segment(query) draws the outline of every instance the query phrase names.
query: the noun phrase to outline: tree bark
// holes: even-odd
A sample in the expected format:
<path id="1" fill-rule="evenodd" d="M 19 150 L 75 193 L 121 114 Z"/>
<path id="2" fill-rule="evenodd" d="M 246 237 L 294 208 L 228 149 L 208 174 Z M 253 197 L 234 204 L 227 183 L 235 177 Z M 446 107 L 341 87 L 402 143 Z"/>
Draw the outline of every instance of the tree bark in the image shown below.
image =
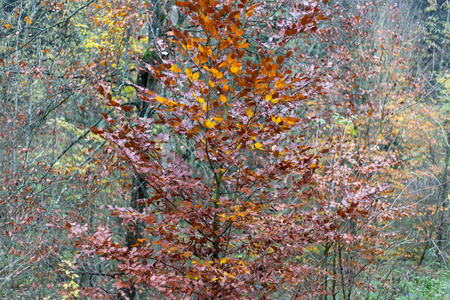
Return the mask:
<path id="1" fill-rule="evenodd" d="M 155 61 L 159 61 L 159 57 L 156 52 L 158 50 L 150 51 L 150 48 L 156 44 L 156 38 L 162 36 L 162 14 L 160 4 L 156 3 L 159 1 L 152 0 L 153 10 L 152 19 L 148 27 L 148 42 L 146 51 L 143 53 L 142 60 L 149 65 L 154 65 Z M 143 212 L 143 207 L 139 202 L 139 200 L 148 198 L 146 176 L 135 172 L 132 176 L 132 187 L 131 192 L 130 207 L 139 212 Z M 144 224 L 138 223 L 131 225 L 126 234 L 126 246 L 130 251 L 137 244 L 138 239 L 142 238 L 142 233 L 145 228 Z M 148 70 L 144 69 L 137 74 L 136 84 L 139 86 L 151 90 L 155 90 L 157 81 L 151 76 Z M 138 110 L 138 118 L 149 118 L 153 113 L 148 102 L 143 102 L 137 96 Z M 132 285 L 130 288 L 123 288 L 119 290 L 117 297 L 118 300 L 133 300 L 136 295 L 136 287 Z"/>

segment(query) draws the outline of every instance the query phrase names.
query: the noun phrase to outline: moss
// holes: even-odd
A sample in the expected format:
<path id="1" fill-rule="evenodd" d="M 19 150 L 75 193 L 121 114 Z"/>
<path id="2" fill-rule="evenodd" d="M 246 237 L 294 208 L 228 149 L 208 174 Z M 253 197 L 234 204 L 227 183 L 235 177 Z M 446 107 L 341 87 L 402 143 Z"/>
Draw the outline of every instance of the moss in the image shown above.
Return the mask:
<path id="1" fill-rule="evenodd" d="M 147 63 L 153 62 L 152 61 L 157 59 L 157 54 L 154 49 L 147 48 L 142 56 L 142 60 Z"/>

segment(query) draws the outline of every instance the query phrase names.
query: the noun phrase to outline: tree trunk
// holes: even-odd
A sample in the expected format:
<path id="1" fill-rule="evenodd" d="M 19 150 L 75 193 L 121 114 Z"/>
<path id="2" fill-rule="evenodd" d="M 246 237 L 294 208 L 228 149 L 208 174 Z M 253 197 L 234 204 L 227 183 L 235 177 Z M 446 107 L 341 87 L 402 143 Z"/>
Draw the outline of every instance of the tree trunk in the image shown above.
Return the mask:
<path id="1" fill-rule="evenodd" d="M 445 233 L 447 225 L 446 210 L 448 202 L 448 170 L 450 154 L 450 149 L 449 145 L 450 137 L 450 131 L 447 131 L 445 138 L 445 146 L 444 169 L 442 179 L 441 198 L 441 203 L 438 202 L 436 206 L 436 212 L 439 216 L 437 232 L 436 236 L 437 240 L 436 243 L 437 247 L 436 251 L 436 255 L 441 258 L 442 263 L 447 266 L 447 262 L 442 255 L 443 252 L 441 251 L 442 243 L 445 238 Z M 444 123 L 448 126 L 448 121 Z"/>
<path id="2" fill-rule="evenodd" d="M 152 20 L 148 28 L 148 41 L 147 48 L 141 59 L 147 64 L 154 65 L 155 61 L 160 61 L 156 51 L 158 50 L 150 51 L 150 47 L 156 45 L 156 38 L 162 36 L 162 14 L 160 4 L 156 3 L 158 1 L 152 0 L 153 8 Z M 132 183 L 130 207 L 139 212 L 143 212 L 143 207 L 139 202 L 139 200 L 148 198 L 147 189 L 146 175 L 135 172 L 132 176 Z M 142 238 L 142 233 L 144 229 L 144 224 L 137 223 L 131 226 L 130 226 L 126 234 L 126 246 L 130 251 L 137 244 L 138 239 Z M 137 76 L 136 84 L 144 88 L 151 90 L 155 90 L 156 86 L 156 81 L 147 70 L 141 70 Z M 117 299 L 120 300 L 131 300 L 135 298 L 136 294 L 136 287 L 132 285 L 130 288 L 123 288 L 118 292 Z M 150 109 L 149 102 L 142 102 L 137 96 L 138 108 L 139 109 L 138 116 L 140 118 L 149 118 L 153 113 Z"/>

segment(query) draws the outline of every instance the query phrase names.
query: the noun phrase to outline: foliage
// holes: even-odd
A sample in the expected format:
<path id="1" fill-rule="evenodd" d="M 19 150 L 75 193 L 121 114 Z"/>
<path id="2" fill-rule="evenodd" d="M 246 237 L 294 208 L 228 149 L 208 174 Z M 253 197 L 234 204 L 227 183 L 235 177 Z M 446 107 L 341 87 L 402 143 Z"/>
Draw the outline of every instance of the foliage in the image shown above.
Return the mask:
<path id="1" fill-rule="evenodd" d="M 111 229 L 101 226 L 92 237 L 87 236 L 79 242 L 85 254 L 99 253 L 103 259 L 117 261 L 121 276 L 116 277 L 118 289 L 135 289 L 174 298 L 187 294 L 200 298 L 272 297 L 276 295 L 290 295 L 299 298 L 330 292 L 320 282 L 332 282 L 332 295 L 341 292 L 344 298 L 349 298 L 355 286 L 365 286 L 357 278 L 377 256 L 383 255 L 386 235 L 377 229 L 379 223 L 397 218 L 405 214 L 392 208 L 387 210 L 385 186 L 368 181 L 373 172 L 380 172 L 391 162 L 381 157 L 368 155 L 362 149 L 357 159 L 352 144 L 340 139 L 340 130 L 334 131 L 339 135 L 319 145 L 308 143 L 300 132 L 309 130 L 309 123 L 315 119 L 314 110 L 303 110 L 303 103 L 329 93 L 336 75 L 330 66 L 338 68 L 344 46 L 332 48 L 317 62 L 300 48 L 290 49 L 293 39 L 304 37 L 329 41 L 335 18 L 344 16 L 338 8 L 317 3 L 305 6 L 285 1 L 283 8 L 291 12 L 290 17 L 265 18 L 269 12 L 263 3 L 243 1 L 239 4 L 197 1 L 177 3 L 197 33 L 175 28 L 163 49 L 171 49 L 176 58 L 162 57 L 162 62 L 152 67 L 147 57 L 143 68 L 159 80 L 160 92 L 135 84 L 139 98 L 157 112 L 157 118 L 128 119 L 120 99 L 111 97 L 112 86 L 103 81 L 96 88 L 110 106 L 117 107 L 119 121 L 105 117 L 115 127 L 107 130 L 96 128 L 91 129 L 110 142 L 118 158 L 124 160 L 145 178 L 150 189 L 148 198 L 140 200 L 140 206 L 127 208 L 110 207 L 129 230 L 138 230 L 133 244 L 128 247 L 117 241 Z M 307 258 L 306 251 L 325 251 L 323 262 Z M 266 20 L 265 30 L 268 40 L 260 41 L 262 27 L 251 25 L 262 19 Z M 88 229 L 73 225 L 70 231 L 81 238 Z M 361 34 L 358 30 L 340 28 L 343 37 Z M 357 17 L 348 14 L 343 22 L 359 22 Z M 184 149 L 192 149 L 191 159 L 179 153 Z"/>
<path id="2" fill-rule="evenodd" d="M 431 297 L 440 293 L 448 274 L 437 273 L 440 279 L 411 271 L 411 266 L 444 267 L 448 261 L 448 167 L 450 156 L 448 120 L 448 80 L 444 57 L 447 41 L 446 3 L 412 4 L 407 1 L 365 1 L 232 0 L 155 1 L 95 0 L 31 1 L 0 0 L 1 21 L 0 37 L 0 139 L 0 297 L 8 299 L 130 299 L 139 297 L 147 299 L 337 299 Z M 406 270 L 415 277 L 401 278 Z M 422 17 L 420 26 L 410 26 Z"/>

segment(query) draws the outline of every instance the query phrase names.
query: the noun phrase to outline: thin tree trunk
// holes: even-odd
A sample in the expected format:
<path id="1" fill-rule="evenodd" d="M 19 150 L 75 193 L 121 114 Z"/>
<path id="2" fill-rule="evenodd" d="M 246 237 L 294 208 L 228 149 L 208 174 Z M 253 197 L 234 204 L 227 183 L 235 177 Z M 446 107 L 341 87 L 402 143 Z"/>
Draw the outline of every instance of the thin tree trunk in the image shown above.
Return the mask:
<path id="1" fill-rule="evenodd" d="M 332 299 L 335 300 L 336 300 L 336 286 L 337 278 L 336 261 L 336 243 L 335 246 L 333 258 L 333 275 L 332 292 Z"/>
<path id="2" fill-rule="evenodd" d="M 330 243 L 326 242 L 324 252 L 324 256 L 325 262 L 324 260 L 325 267 L 325 271 L 324 286 L 324 290 L 325 294 L 323 295 L 323 299 L 326 300 L 328 299 L 327 295 L 328 283 L 328 256 L 329 250 L 332 244 L 333 243 Z"/>
<path id="3" fill-rule="evenodd" d="M 445 144 L 445 148 L 444 169 L 442 178 L 441 201 L 436 207 L 436 211 L 439 215 L 438 225 L 437 232 L 437 239 L 436 244 L 438 249 L 435 250 L 438 255 L 442 246 L 442 243 L 445 238 L 444 234 L 446 227 L 447 221 L 445 216 L 446 214 L 446 210 L 448 199 L 448 169 L 450 153 L 450 148 L 448 144 L 450 137 L 450 132 L 449 130 L 444 138 L 446 139 Z M 446 262 L 442 256 L 442 263 L 446 265 Z M 448 122 L 445 122 L 443 126 L 448 125 Z M 440 255 L 437 256 L 441 257 Z"/>
<path id="4" fill-rule="evenodd" d="M 345 276 L 343 266 L 343 260 L 341 252 L 342 252 L 342 248 L 339 242 L 338 244 L 338 252 L 339 266 L 341 277 L 341 283 L 343 298 L 344 300 L 348 300 L 346 293 L 345 286 Z"/>
<path id="5" fill-rule="evenodd" d="M 421 265 L 425 257 L 425 255 L 428 249 L 429 245 L 429 239 L 425 244 L 425 245 L 420 258 L 418 263 L 417 267 L 418 269 Z"/>

